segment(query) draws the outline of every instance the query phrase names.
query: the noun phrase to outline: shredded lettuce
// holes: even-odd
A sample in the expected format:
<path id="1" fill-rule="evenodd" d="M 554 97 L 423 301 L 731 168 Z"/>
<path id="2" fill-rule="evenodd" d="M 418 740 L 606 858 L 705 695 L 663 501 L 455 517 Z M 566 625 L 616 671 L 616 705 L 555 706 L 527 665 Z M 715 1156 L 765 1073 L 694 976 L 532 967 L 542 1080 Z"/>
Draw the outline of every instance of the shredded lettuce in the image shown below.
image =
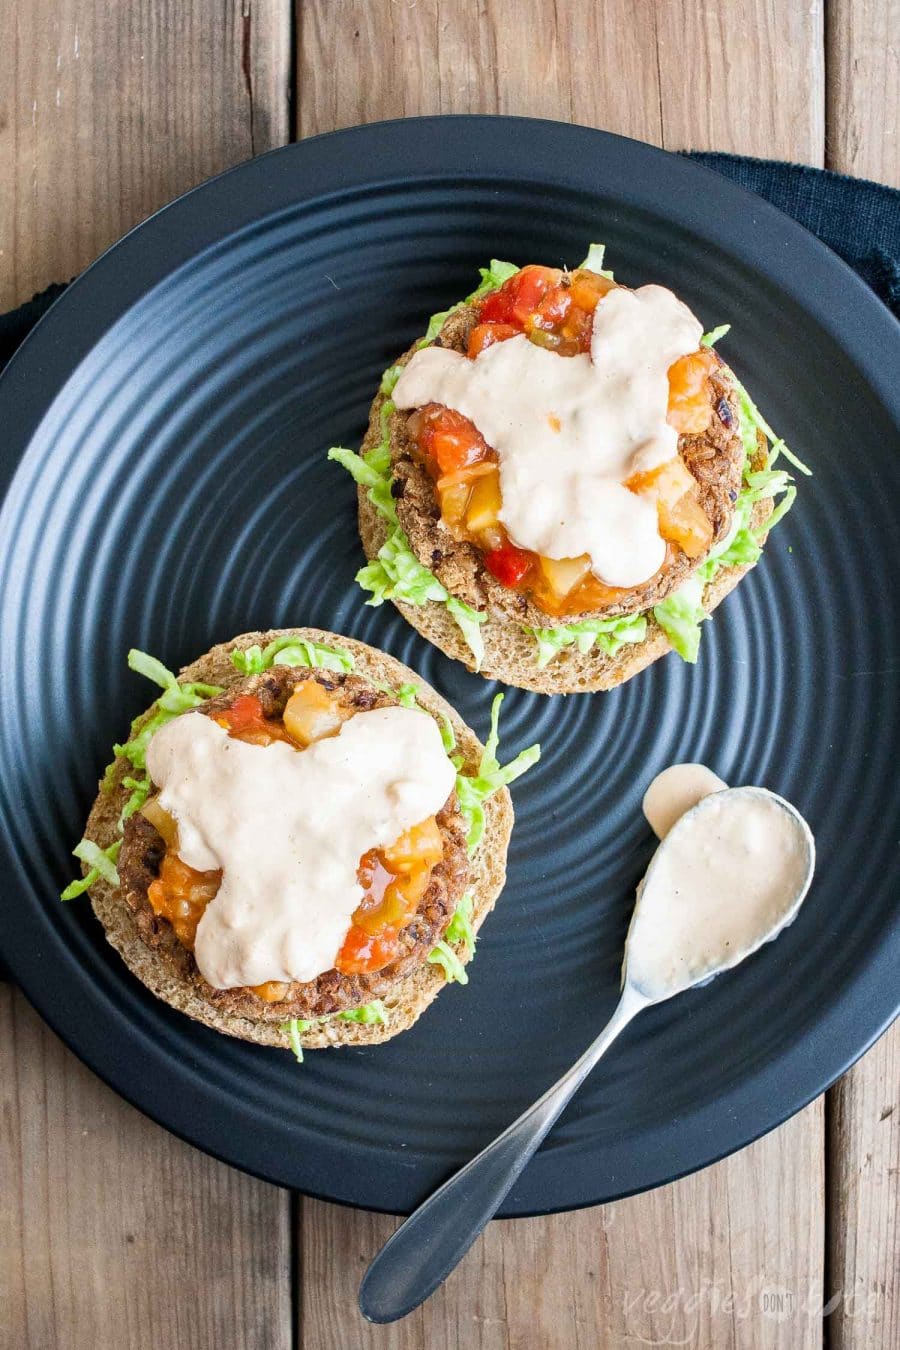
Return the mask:
<path id="1" fill-rule="evenodd" d="M 463 985 L 468 984 L 468 976 L 463 963 L 459 957 L 446 941 L 440 940 L 426 958 L 428 963 L 440 965 L 443 969 L 448 982 L 457 982 Z"/>
<path id="2" fill-rule="evenodd" d="M 117 839 L 104 850 L 87 838 L 83 838 L 72 851 L 75 856 L 89 865 L 90 869 L 86 875 L 71 882 L 61 893 L 60 900 L 69 901 L 83 894 L 101 877 L 115 887 L 119 881 L 115 864 L 121 845 L 121 839 Z"/>
<path id="3" fill-rule="evenodd" d="M 575 645 L 582 654 L 587 653 L 597 644 L 607 655 L 614 656 L 623 645 L 642 642 L 646 635 L 646 615 L 632 615 L 615 618 L 582 620 L 571 624 L 538 629 L 525 629 L 535 637 L 538 649 L 537 666 L 542 669 L 564 648 Z"/>
<path id="4" fill-rule="evenodd" d="M 365 1005 L 309 1020 L 297 1018 L 293 1018 L 279 1025 L 281 1030 L 287 1035 L 290 1048 L 297 1062 L 302 1064 L 304 1059 L 302 1035 L 316 1025 L 331 1020 L 335 1020 L 366 1025 L 377 1024 L 388 1025 L 389 1013 L 380 999 L 375 999 Z"/>
<path id="5" fill-rule="evenodd" d="M 335 1015 L 337 1020 L 367 1025 L 376 1024 L 387 1024 L 389 1019 L 387 1010 L 381 999 L 376 999 L 359 1007 L 340 1012 Z"/>
<path id="6" fill-rule="evenodd" d="M 450 942 L 463 942 L 474 952 L 476 941 L 476 936 L 472 922 L 472 915 L 473 903 L 471 895 L 466 894 L 461 899 L 445 932 L 445 939 Z"/>
<path id="7" fill-rule="evenodd" d="M 448 317 L 465 305 L 476 302 L 500 286 L 520 269 L 514 264 L 493 259 L 488 268 L 479 268 L 481 280 L 479 286 L 462 301 L 458 302 L 447 309 L 431 315 L 424 337 L 416 344 L 420 349 L 436 339 Z M 390 389 L 383 392 L 391 392 L 393 384 Z"/>
<path id="8" fill-rule="evenodd" d="M 313 1023 L 295 1018 L 281 1025 L 281 1029 L 287 1033 L 291 1049 L 297 1062 L 302 1064 L 304 1060 L 303 1048 L 301 1038 L 302 1032 L 308 1030 Z"/>
<path id="9" fill-rule="evenodd" d="M 729 369 L 729 373 L 739 397 L 740 424 L 745 453 L 748 461 L 755 455 L 757 448 L 757 431 L 761 431 L 771 444 L 767 467 L 771 468 L 781 454 L 799 471 L 808 476 L 812 476 L 812 470 L 789 449 L 783 439 L 776 435 L 751 398 L 745 387 L 738 379 L 733 370 Z"/>
<path id="10" fill-rule="evenodd" d="M 259 674 L 275 665 L 281 665 L 293 667 L 320 668 L 348 672 L 354 669 L 354 659 L 345 649 L 298 638 L 294 635 L 286 634 L 274 640 L 263 649 L 256 645 L 243 650 L 235 648 L 231 654 L 231 660 L 237 670 L 246 676 Z"/>
<path id="11" fill-rule="evenodd" d="M 378 606 L 390 599 L 417 606 L 432 602 L 443 603 L 458 626 L 474 658 L 476 671 L 480 667 L 485 652 L 480 627 L 487 617 L 450 594 L 434 574 L 417 559 L 402 528 L 397 521 L 395 505 L 390 491 L 391 473 L 389 449 L 384 441 L 363 456 L 345 447 L 331 447 L 327 458 L 341 464 L 359 485 L 368 488 L 370 499 L 391 527 L 376 559 L 362 567 L 356 574 L 356 582 L 371 594 L 366 604 Z"/>
<path id="12" fill-rule="evenodd" d="M 703 583 L 697 575 L 692 575 L 679 589 L 654 607 L 654 617 L 667 636 L 674 650 L 687 662 L 693 664 L 697 661 L 700 639 L 700 624 L 707 617 L 702 605 Z"/>
<path id="13" fill-rule="evenodd" d="M 597 243 L 591 243 L 587 255 L 579 267 L 592 271 L 609 279 L 614 280 L 613 272 L 603 269 L 606 245 Z"/>
<path id="14" fill-rule="evenodd" d="M 520 752 L 513 761 L 504 766 L 499 763 L 496 753 L 499 742 L 499 714 L 504 695 L 499 692 L 492 701 L 490 731 L 477 773 L 472 777 L 457 772 L 456 787 L 461 813 L 467 825 L 467 846 L 471 854 L 476 850 L 483 836 L 485 821 L 484 802 L 503 786 L 508 786 L 540 759 L 540 746 L 536 744 Z M 461 759 L 456 758 L 457 770 L 461 765 Z"/>
<path id="15" fill-rule="evenodd" d="M 703 335 L 701 339 L 701 345 L 708 347 L 714 347 L 717 342 L 727 335 L 731 328 L 731 324 L 724 324 L 718 326 L 709 332 Z"/>
<path id="16" fill-rule="evenodd" d="M 129 667 L 162 687 L 163 691 L 153 706 L 153 715 L 145 722 L 146 713 L 133 720 L 129 741 L 113 746 L 116 758 L 126 758 L 136 769 L 144 770 L 147 745 L 157 730 L 179 714 L 222 692 L 221 687 L 197 682 L 179 682 L 176 676 L 157 659 L 137 649 L 130 649 L 127 660 Z M 108 785 L 111 772 L 115 765 L 114 761 L 107 769 L 105 781 Z"/>

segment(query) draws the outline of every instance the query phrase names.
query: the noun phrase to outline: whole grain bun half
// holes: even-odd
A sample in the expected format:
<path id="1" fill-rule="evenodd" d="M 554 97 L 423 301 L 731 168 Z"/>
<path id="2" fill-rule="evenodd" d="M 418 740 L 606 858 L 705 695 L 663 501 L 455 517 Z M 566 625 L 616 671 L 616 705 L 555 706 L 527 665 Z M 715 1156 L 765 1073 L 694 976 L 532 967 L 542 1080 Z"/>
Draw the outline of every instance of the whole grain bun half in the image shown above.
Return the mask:
<path id="1" fill-rule="evenodd" d="M 428 963 L 420 935 L 428 945 L 439 939 L 463 890 L 472 899 L 471 922 L 476 932 L 494 905 L 505 883 L 507 850 L 513 823 L 513 807 L 505 786 L 484 802 L 485 828 L 481 843 L 468 863 L 454 795 L 438 819 L 445 842 L 445 868 L 439 863 L 411 930 L 407 959 L 388 969 L 384 976 L 320 977 L 315 985 L 291 986 L 292 997 L 281 1003 L 267 1003 L 245 990 L 213 990 L 201 977 L 191 954 L 182 946 L 167 920 L 154 915 L 146 899 L 146 870 L 160 854 L 142 851 L 148 826 L 143 816 L 130 817 L 118 859 L 118 886 L 99 878 L 90 886 L 91 903 L 109 941 L 135 976 L 154 994 L 175 1009 L 224 1034 L 260 1044 L 287 1048 L 291 1043 L 286 1020 L 302 1016 L 305 1028 L 299 1036 L 304 1049 L 380 1043 L 411 1027 L 448 981 L 442 965 Z M 209 651 L 179 672 L 179 680 L 219 686 L 226 692 L 257 691 L 262 700 L 275 697 L 283 681 L 316 678 L 336 688 L 361 709 L 394 701 L 390 692 L 410 683 L 416 686 L 418 704 L 439 722 L 446 717 L 453 729 L 463 773 L 476 774 L 484 746 L 453 708 L 413 671 L 392 657 L 361 642 L 318 629 L 300 628 L 244 634 Z M 345 650 L 354 660 L 352 674 L 274 665 L 268 673 L 249 677 L 236 669 L 231 654 L 287 636 Z M 89 816 L 85 836 L 104 849 L 120 838 L 119 817 L 129 792 L 123 780 L 134 772 L 128 761 L 120 758 L 100 789 Z M 357 1006 L 379 996 L 387 1013 L 387 1024 L 347 1021 L 328 1011 Z M 449 944 L 463 965 L 473 954 L 464 938 Z"/>
<path id="2" fill-rule="evenodd" d="M 653 615 L 653 606 L 668 590 L 653 594 L 654 582 L 647 584 L 648 594 L 622 607 L 622 612 L 646 614 L 646 638 L 640 643 L 624 645 L 611 657 L 597 645 L 583 653 L 574 645 L 562 649 L 544 667 L 538 665 L 536 640 L 528 628 L 553 627 L 555 621 L 490 576 L 473 544 L 456 542 L 438 522 L 439 510 L 430 477 L 410 454 L 406 414 L 394 409 L 387 420 L 391 457 L 392 487 L 400 523 L 419 562 L 431 569 L 449 593 L 487 616 L 480 629 L 485 651 L 478 672 L 484 677 L 545 694 L 603 691 L 619 686 L 673 649 L 669 640 Z M 678 452 L 699 484 L 703 507 L 714 528 L 714 542 L 728 534 L 745 455 L 738 431 L 738 398 L 727 369 L 722 363 L 711 377 L 714 412 L 710 432 L 680 439 Z M 416 630 L 445 654 L 475 670 L 473 654 L 444 603 L 430 601 L 417 606 L 394 598 L 393 603 Z M 365 556 L 373 562 L 392 528 L 374 507 L 366 486 L 358 486 L 358 525 Z M 435 343 L 462 352 L 478 312 L 465 304 L 450 312 Z M 751 568 L 747 566 L 723 566 L 704 588 L 701 605 L 710 615 Z M 384 438 L 383 409 L 388 396 L 381 390 L 371 405 L 368 429 L 360 450 L 364 456 Z M 664 580 L 670 591 L 704 559 L 692 562 L 682 555 Z M 762 499 L 755 504 L 751 523 L 758 531 L 772 510 L 772 500 Z M 750 468 L 766 468 L 769 444 L 759 431 L 757 453 Z M 395 363 L 404 366 L 422 344 L 416 343 Z M 586 614 L 562 622 L 601 616 Z"/>

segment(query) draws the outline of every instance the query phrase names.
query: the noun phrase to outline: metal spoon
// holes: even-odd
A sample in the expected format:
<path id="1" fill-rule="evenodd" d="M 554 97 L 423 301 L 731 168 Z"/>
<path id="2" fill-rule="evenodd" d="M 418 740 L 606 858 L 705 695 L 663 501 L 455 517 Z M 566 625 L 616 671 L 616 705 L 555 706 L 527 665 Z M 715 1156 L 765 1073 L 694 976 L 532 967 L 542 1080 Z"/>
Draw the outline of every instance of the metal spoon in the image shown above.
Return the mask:
<path id="1" fill-rule="evenodd" d="M 626 942 L 622 995 L 610 1021 L 570 1070 L 498 1137 L 436 1191 L 402 1224 L 369 1266 L 359 1289 L 359 1307 L 364 1317 L 375 1323 L 387 1323 L 403 1317 L 425 1301 L 454 1269 L 491 1218 L 575 1092 L 613 1042 L 640 1011 L 673 995 L 650 996 L 628 979 L 629 959 L 635 956 L 633 923 Z M 796 844 L 804 851 L 805 877 L 794 895 L 787 898 L 776 922 L 763 932 L 752 950 L 777 936 L 795 916 L 811 882 L 815 858 L 814 840 L 804 819 L 789 803 L 759 787 L 726 789 L 729 794 L 762 793 L 791 815 L 796 832 Z M 713 967 L 707 966 L 699 976 L 672 993 L 705 982 L 736 963 L 732 956 Z M 663 841 L 653 858 L 643 885 L 649 884 L 654 867 L 667 845 Z M 682 819 L 708 809 L 711 797 L 703 797 Z"/>

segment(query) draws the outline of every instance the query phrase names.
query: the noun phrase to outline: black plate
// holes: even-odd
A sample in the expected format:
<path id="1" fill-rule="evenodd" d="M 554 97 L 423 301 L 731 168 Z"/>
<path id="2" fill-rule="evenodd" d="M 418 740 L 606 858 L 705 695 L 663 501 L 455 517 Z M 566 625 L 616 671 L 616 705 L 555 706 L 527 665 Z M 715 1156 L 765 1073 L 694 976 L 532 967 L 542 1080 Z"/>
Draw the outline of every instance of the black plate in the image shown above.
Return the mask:
<path id="1" fill-rule="evenodd" d="M 571 126 L 513 119 L 445 118 L 370 126 L 301 143 L 239 167 L 179 200 L 124 239 L 78 280 L 25 344 L 0 384 L 3 469 L 10 484 L 0 526 L 0 633 L 3 687 L 0 762 L 6 847 L 2 955 L 31 1000 L 70 1046 L 117 1090 L 166 1126 L 232 1163 L 304 1191 L 369 1207 L 405 1211 L 496 1133 L 568 1066 L 612 1011 L 632 891 L 652 848 L 638 805 L 651 775 L 674 760 L 702 759 L 732 783 L 763 783 L 792 799 L 811 821 L 819 842 L 819 876 L 795 926 L 737 972 L 640 1017 L 593 1076 L 508 1198 L 506 1215 L 581 1206 L 652 1186 L 743 1146 L 821 1092 L 882 1030 L 897 1010 L 900 592 L 894 583 L 900 555 L 900 327 L 833 254 L 773 209 L 707 170 L 637 143 Z M 614 694 L 552 699 L 511 691 L 504 706 L 504 744 L 510 752 L 540 738 L 545 757 L 518 788 L 508 889 L 482 937 L 468 988 L 450 987 L 413 1031 L 378 1049 L 310 1054 L 301 1070 L 287 1054 L 233 1042 L 193 1024 L 147 995 L 106 945 L 86 902 L 58 903 L 98 772 L 149 688 L 124 670 L 127 647 L 137 644 L 176 666 L 245 628 L 311 623 L 375 642 L 420 669 L 483 733 L 494 688 L 428 648 L 391 609 L 365 609 L 351 579 L 360 559 L 351 481 L 323 455 L 331 442 L 357 443 L 381 369 L 422 329 L 425 316 L 465 293 L 489 256 L 577 264 L 591 239 L 607 242 L 610 263 L 625 281 L 672 284 L 709 324 L 734 322 L 723 348 L 778 427 L 816 468 L 759 567 L 707 628 L 695 670 L 671 656 Z"/>

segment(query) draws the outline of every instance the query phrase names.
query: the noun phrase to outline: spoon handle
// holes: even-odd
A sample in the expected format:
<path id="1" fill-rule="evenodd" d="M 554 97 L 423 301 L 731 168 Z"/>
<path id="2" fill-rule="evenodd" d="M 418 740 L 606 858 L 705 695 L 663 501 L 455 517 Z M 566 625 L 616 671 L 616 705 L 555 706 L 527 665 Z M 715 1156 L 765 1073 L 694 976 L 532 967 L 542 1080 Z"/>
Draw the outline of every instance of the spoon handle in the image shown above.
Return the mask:
<path id="1" fill-rule="evenodd" d="M 648 1001 L 626 982 L 619 1004 L 606 1027 L 573 1066 L 534 1104 L 454 1176 L 444 1183 L 403 1223 L 371 1263 L 360 1285 L 359 1308 L 368 1320 L 379 1323 L 391 1322 L 414 1310 L 445 1280 L 495 1213 L 515 1181 L 579 1086 L 617 1036 Z"/>

